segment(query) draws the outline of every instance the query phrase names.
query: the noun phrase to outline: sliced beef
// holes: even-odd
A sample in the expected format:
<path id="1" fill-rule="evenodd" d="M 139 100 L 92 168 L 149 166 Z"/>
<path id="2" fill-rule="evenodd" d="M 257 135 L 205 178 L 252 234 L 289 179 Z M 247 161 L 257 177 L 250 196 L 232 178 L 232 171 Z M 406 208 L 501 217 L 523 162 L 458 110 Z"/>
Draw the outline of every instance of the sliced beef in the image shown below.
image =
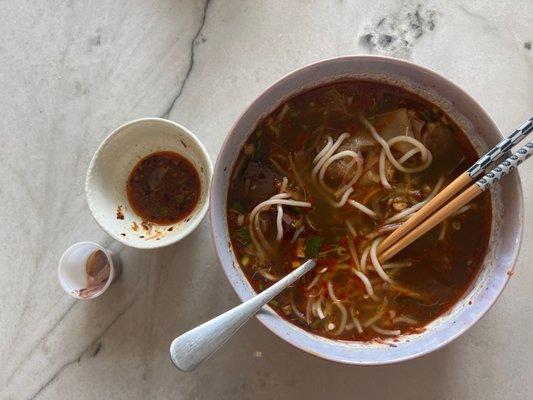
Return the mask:
<path id="1" fill-rule="evenodd" d="M 262 162 L 250 161 L 245 168 L 243 172 L 243 178 L 245 185 L 245 189 L 246 193 L 241 194 L 252 204 L 257 204 L 267 199 L 278 192 L 277 185 L 276 183 L 281 181 L 282 177 L 267 166 Z"/>
<path id="2" fill-rule="evenodd" d="M 446 174 L 453 170 L 461 162 L 462 157 L 459 144 L 454 134 L 447 126 L 440 122 L 433 122 L 428 124 L 427 128 L 422 137 L 422 142 L 429 150 L 433 156 L 433 167 L 438 169 L 442 173 Z"/>

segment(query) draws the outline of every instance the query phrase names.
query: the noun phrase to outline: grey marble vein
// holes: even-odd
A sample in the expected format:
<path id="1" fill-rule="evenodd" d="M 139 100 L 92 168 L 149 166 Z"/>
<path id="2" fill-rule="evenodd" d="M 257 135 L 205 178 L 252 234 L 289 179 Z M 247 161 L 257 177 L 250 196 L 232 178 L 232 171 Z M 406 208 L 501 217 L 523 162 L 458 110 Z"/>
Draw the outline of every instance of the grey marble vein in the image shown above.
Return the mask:
<path id="1" fill-rule="evenodd" d="M 188 67 L 184 78 L 179 86 L 176 94 L 165 111 L 161 114 L 161 118 L 168 118 L 176 102 L 181 95 L 189 77 L 194 66 L 194 59 L 195 49 L 199 37 L 205 24 L 209 2 L 211 0 L 206 0 L 203 10 L 199 27 L 196 33 L 191 42 L 190 51 L 190 55 Z"/>

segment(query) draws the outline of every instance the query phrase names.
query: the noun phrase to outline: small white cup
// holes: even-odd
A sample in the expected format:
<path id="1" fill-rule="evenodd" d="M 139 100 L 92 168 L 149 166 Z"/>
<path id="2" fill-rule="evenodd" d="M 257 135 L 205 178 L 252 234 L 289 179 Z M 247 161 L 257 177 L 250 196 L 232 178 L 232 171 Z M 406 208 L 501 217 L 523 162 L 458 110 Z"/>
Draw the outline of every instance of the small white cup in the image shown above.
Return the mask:
<path id="1" fill-rule="evenodd" d="M 172 121 L 158 118 L 144 118 L 124 124 L 111 133 L 98 148 L 88 168 L 86 179 L 86 192 L 89 208 L 98 224 L 115 240 L 127 246 L 142 249 L 152 249 L 167 246 L 180 240 L 189 234 L 200 224 L 208 209 L 208 192 L 213 169 L 212 163 L 204 146 L 194 134 L 184 127 Z M 173 151 L 183 156 L 191 162 L 199 174 L 201 189 L 198 203 L 189 216 L 185 219 L 169 225 L 155 225 L 148 232 L 144 230 L 143 219 L 132 210 L 127 199 L 126 186 L 129 175 L 139 160 L 152 153 L 160 151 Z"/>
<path id="2" fill-rule="evenodd" d="M 96 298 L 106 291 L 110 285 L 120 274 L 122 270 L 120 259 L 116 253 L 93 242 L 86 241 L 76 243 L 71 246 L 65 251 L 60 259 L 58 267 L 58 278 L 63 289 L 70 295 L 75 298 L 84 300 Z M 103 288 L 89 297 L 81 297 L 74 291 L 87 287 L 87 281 L 86 266 L 89 256 L 97 250 L 101 250 L 106 255 L 110 268 L 109 276 Z"/>

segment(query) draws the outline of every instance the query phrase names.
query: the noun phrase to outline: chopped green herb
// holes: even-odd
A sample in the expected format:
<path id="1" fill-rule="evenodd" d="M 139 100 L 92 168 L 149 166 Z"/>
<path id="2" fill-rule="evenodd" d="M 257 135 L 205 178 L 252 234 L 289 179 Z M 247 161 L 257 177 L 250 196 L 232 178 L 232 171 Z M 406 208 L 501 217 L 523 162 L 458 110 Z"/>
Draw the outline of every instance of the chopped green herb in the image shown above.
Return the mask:
<path id="1" fill-rule="evenodd" d="M 241 262 L 242 266 L 245 267 L 249 265 L 250 259 L 250 258 L 248 254 L 246 254 L 242 257 Z"/>
<path id="2" fill-rule="evenodd" d="M 312 322 L 309 326 L 311 329 L 317 329 L 320 325 L 322 322 L 322 320 L 320 319 L 316 319 L 316 320 Z"/>
<path id="3" fill-rule="evenodd" d="M 305 246 L 305 253 L 306 257 L 311 258 L 316 258 L 318 255 L 320 251 L 324 239 L 325 238 L 316 236 L 314 237 L 310 237 L 306 239 Z"/>
<path id="4" fill-rule="evenodd" d="M 250 242 L 250 234 L 247 228 L 243 227 L 236 229 L 237 241 L 244 246 L 248 246 Z"/>
<path id="5" fill-rule="evenodd" d="M 435 121 L 439 119 L 439 117 L 438 113 L 433 110 L 428 110 L 421 110 L 419 111 L 423 118 L 428 122 L 430 122 Z"/>
<path id="6" fill-rule="evenodd" d="M 237 202 L 234 202 L 231 207 L 230 210 L 230 212 L 238 214 L 245 214 L 244 209 L 241 203 Z"/>

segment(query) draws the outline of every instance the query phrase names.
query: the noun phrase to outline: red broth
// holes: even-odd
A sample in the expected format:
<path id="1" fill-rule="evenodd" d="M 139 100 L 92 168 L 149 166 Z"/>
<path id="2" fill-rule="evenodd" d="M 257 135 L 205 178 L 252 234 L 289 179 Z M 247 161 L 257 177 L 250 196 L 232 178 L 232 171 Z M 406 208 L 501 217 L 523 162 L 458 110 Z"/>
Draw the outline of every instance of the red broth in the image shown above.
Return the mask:
<path id="1" fill-rule="evenodd" d="M 150 154 L 138 162 L 130 174 L 127 184 L 127 194 L 128 200 L 134 211 L 145 220 L 158 224 L 172 224 L 184 219 L 193 211 L 199 199 L 200 187 L 200 181 L 198 173 L 190 161 L 177 153 L 169 151 L 163 151 Z"/>
<path id="2" fill-rule="evenodd" d="M 384 265 L 374 266 L 371 255 L 372 244 L 397 227 L 402 221 L 401 215 L 443 188 L 475 161 L 478 156 L 462 131 L 441 109 L 417 96 L 397 87 L 366 81 L 343 81 L 313 89 L 293 97 L 261 121 L 250 136 L 240 153 L 232 174 L 228 196 L 228 222 L 232 245 L 241 267 L 256 291 L 262 291 L 310 257 L 317 258 L 317 267 L 270 303 L 280 315 L 306 330 L 326 337 L 363 341 L 379 338 L 393 338 L 399 334 L 418 332 L 458 301 L 478 274 L 487 250 L 491 224 L 490 193 L 485 193 L 459 212 L 429 232 Z M 406 172 L 395 167 L 364 121 L 368 122 L 384 140 L 389 142 L 392 156 Z M 257 205 L 269 199 L 274 203 L 251 215 Z M 339 146 L 327 157 L 326 146 L 334 147 L 339 142 Z M 347 203 L 338 207 L 343 195 Z"/>

